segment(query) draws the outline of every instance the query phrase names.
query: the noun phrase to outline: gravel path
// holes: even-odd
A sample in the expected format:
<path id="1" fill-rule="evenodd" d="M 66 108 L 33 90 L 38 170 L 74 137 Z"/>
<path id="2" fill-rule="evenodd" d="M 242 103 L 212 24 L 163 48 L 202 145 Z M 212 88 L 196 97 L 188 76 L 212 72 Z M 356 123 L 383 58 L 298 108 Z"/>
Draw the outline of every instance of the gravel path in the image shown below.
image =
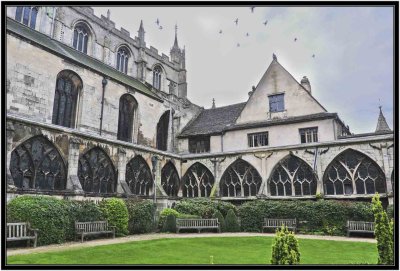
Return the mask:
<path id="1" fill-rule="evenodd" d="M 148 234 L 134 235 L 112 239 L 99 239 L 83 242 L 85 243 L 75 242 L 69 242 L 61 244 L 51 245 L 34 248 L 29 248 L 7 249 L 7 256 L 14 255 L 34 253 L 45 252 L 51 252 L 77 248 L 89 247 L 112 244 L 123 243 L 137 241 L 160 239 L 167 238 L 190 238 L 213 237 L 240 237 L 263 236 L 275 236 L 275 233 L 199 233 L 184 233 L 176 234 L 154 233 Z M 300 239 L 332 240 L 339 241 L 350 241 L 376 243 L 376 240 L 372 238 L 359 238 L 336 236 L 305 235 L 299 234 L 295 235 Z"/>

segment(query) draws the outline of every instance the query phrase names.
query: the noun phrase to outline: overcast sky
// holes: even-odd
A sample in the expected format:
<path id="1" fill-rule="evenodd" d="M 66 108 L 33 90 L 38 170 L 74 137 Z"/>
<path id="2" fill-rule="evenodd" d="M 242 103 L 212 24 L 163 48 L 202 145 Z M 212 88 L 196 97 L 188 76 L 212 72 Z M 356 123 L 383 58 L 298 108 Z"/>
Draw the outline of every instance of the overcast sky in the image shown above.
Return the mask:
<path id="1" fill-rule="evenodd" d="M 188 87 L 188 98 L 196 104 L 210 109 L 214 97 L 217 107 L 246 101 L 252 86 L 257 84 L 272 60 L 272 53 L 276 54 L 279 62 L 299 81 L 305 75 L 310 79 L 313 96 L 330 112 L 337 112 L 342 120 L 348 125 L 353 133 L 362 133 L 375 131 L 379 111 L 378 105 L 382 105 L 384 114 L 389 125 L 393 130 L 393 9 L 389 7 L 256 7 L 253 14 L 249 7 L 94 7 L 96 16 L 106 15 L 108 8 L 111 12 L 111 20 L 115 22 L 117 28 L 122 27 L 130 31 L 131 35 L 136 37 L 141 18 L 144 24 L 146 45 L 155 47 L 161 53 L 169 55 L 174 39 L 175 24 L 178 23 L 178 42 L 180 47 L 186 46 L 186 63 Z M 157 18 L 164 29 L 160 30 L 156 23 Z M 239 19 L 237 27 L 233 21 Z M 267 25 L 262 24 L 268 19 Z"/>

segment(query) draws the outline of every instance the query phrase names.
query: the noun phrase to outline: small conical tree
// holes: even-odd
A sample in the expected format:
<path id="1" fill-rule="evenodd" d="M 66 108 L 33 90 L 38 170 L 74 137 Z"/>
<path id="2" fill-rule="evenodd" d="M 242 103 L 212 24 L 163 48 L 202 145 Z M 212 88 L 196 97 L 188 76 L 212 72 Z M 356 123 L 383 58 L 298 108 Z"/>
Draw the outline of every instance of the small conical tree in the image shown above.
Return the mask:
<path id="1" fill-rule="evenodd" d="M 163 226 L 162 231 L 163 232 L 176 232 L 176 218 L 173 214 L 169 214 L 171 215 L 168 215 Z"/>
<path id="2" fill-rule="evenodd" d="M 282 228 L 277 230 L 273 245 L 272 246 L 272 253 L 271 264 L 279 265 L 290 264 L 288 265 L 300 264 L 300 254 L 299 250 L 298 241 L 293 232 L 289 231 L 286 226 L 282 226 Z"/>
<path id="3" fill-rule="evenodd" d="M 220 231 L 223 232 L 225 231 L 225 221 L 223 216 L 219 210 L 218 210 L 214 212 L 213 217 L 213 218 L 217 218 L 220 224 Z"/>
<path id="4" fill-rule="evenodd" d="M 238 222 L 238 220 L 233 210 L 231 209 L 230 209 L 227 214 L 225 218 L 225 231 L 228 232 L 239 232 L 240 230 L 240 226 Z"/>

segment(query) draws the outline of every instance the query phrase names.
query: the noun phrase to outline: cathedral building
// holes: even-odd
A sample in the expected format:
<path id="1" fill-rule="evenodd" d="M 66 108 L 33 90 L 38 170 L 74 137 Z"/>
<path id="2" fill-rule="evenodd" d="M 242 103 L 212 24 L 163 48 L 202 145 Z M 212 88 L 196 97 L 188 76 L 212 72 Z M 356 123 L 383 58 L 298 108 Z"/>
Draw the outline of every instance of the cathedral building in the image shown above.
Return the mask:
<path id="1" fill-rule="evenodd" d="M 328 199 L 368 200 L 377 192 L 389 202 L 393 202 L 394 170 L 394 135 L 380 110 L 376 131 L 365 134 L 352 134 L 337 113 L 328 112 L 314 97 L 309 79 L 305 76 L 299 82 L 284 68 L 275 54 L 261 79 L 249 94 L 248 100 L 238 104 L 206 109 L 191 102 L 187 97 L 190 87 L 186 79 L 185 50 L 179 46 L 176 28 L 169 56 L 146 44 L 145 22 L 140 22 L 136 37 L 123 28 L 117 30 L 109 15 L 98 18 L 90 7 L 7 7 L 6 33 L 7 156 L 7 200 L 22 194 L 44 194 L 73 199 L 99 199 L 112 196 L 154 198 L 161 209 L 182 198 L 204 197 L 219 200 L 238 201 L 264 199 L 314 199 L 321 196 Z"/>

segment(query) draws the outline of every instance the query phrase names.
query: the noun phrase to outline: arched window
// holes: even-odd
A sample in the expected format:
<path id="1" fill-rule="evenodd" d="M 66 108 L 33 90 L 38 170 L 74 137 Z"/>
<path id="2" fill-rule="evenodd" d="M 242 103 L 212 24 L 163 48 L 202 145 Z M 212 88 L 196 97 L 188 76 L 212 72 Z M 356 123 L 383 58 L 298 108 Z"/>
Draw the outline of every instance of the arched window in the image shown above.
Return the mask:
<path id="1" fill-rule="evenodd" d="M 170 118 L 170 110 L 168 110 L 161 116 L 158 123 L 157 124 L 157 142 L 156 140 L 157 145 L 157 149 L 161 150 L 166 151 L 168 146 L 168 134 Z"/>
<path id="2" fill-rule="evenodd" d="M 49 140 L 42 136 L 36 136 L 27 140 L 14 149 L 11 154 L 10 169 L 13 180 L 16 187 L 23 189 L 50 190 L 65 190 L 67 174 L 64 162 L 60 154 L 53 144 Z"/>
<path id="3" fill-rule="evenodd" d="M 317 180 L 315 175 L 311 167 L 306 163 L 302 160 L 290 154 L 289 156 L 280 161 L 271 174 L 270 181 L 269 179 L 270 192 L 272 196 L 296 196 L 315 195 L 317 186 Z"/>
<path id="4" fill-rule="evenodd" d="M 133 127 L 134 121 L 135 112 L 137 107 L 137 102 L 134 97 L 129 94 L 125 94 L 120 98 L 119 107 L 118 132 L 117 135 L 118 140 L 122 140 L 128 142 L 132 142 Z"/>
<path id="5" fill-rule="evenodd" d="M 324 186 L 325 194 L 330 195 L 357 194 L 374 194 L 375 192 L 382 193 L 386 193 L 385 175 L 377 164 L 370 158 L 360 152 L 348 149 L 337 156 L 326 169 L 324 176 Z"/>
<path id="6" fill-rule="evenodd" d="M 86 54 L 87 54 L 88 42 L 89 38 L 89 34 L 90 32 L 85 24 L 81 23 L 80 23 L 75 26 L 74 30 L 73 47 L 77 50 Z"/>
<path id="7" fill-rule="evenodd" d="M 136 195 L 150 195 L 153 191 L 153 181 L 151 172 L 149 167 L 144 159 L 140 156 L 136 156 L 127 164 L 126 173 L 126 181 L 132 193 Z"/>
<path id="8" fill-rule="evenodd" d="M 212 188 L 214 184 L 214 177 L 212 173 L 202 164 L 197 162 L 188 169 L 186 173 L 182 179 L 183 189 L 182 187 L 183 197 L 209 197 L 211 193 Z"/>
<path id="9" fill-rule="evenodd" d="M 172 162 L 168 162 L 163 168 L 161 172 L 161 183 L 164 190 L 167 194 L 169 196 L 177 196 L 178 194 L 179 189 L 180 185 L 179 177 L 176 169 L 173 163 Z"/>
<path id="10" fill-rule="evenodd" d="M 37 13 L 38 13 L 38 7 L 25 6 L 23 7 L 19 6 L 16 10 L 15 20 L 24 24 L 30 27 L 31 28 L 35 29 Z"/>
<path id="11" fill-rule="evenodd" d="M 78 75 L 72 71 L 64 70 L 58 74 L 57 78 L 53 110 L 52 123 L 54 124 L 73 128 L 75 125 L 76 114 L 77 108 L 77 101 L 79 92 L 82 88 L 82 82 Z"/>
<path id="12" fill-rule="evenodd" d="M 262 182 L 262 178 L 254 167 L 247 162 L 241 159 L 238 159 L 228 167 L 222 176 L 220 183 L 220 192 L 221 196 L 228 197 L 240 197 L 255 196 L 260 188 Z"/>
<path id="13" fill-rule="evenodd" d="M 79 160 L 78 173 L 78 177 L 82 186 L 82 187 L 85 192 L 102 193 L 114 193 L 116 190 L 117 181 L 116 183 L 117 176 L 112 162 L 108 155 L 99 147 L 94 147 L 83 155 L 81 157 Z"/>
<path id="14" fill-rule="evenodd" d="M 118 70 L 126 74 L 127 74 L 128 66 L 128 62 L 130 55 L 128 49 L 125 47 L 120 47 L 117 52 L 117 62 L 116 66 L 117 70 Z"/>
<path id="15" fill-rule="evenodd" d="M 162 71 L 160 67 L 158 66 L 156 66 L 153 70 L 153 87 L 158 90 L 161 90 Z"/>

